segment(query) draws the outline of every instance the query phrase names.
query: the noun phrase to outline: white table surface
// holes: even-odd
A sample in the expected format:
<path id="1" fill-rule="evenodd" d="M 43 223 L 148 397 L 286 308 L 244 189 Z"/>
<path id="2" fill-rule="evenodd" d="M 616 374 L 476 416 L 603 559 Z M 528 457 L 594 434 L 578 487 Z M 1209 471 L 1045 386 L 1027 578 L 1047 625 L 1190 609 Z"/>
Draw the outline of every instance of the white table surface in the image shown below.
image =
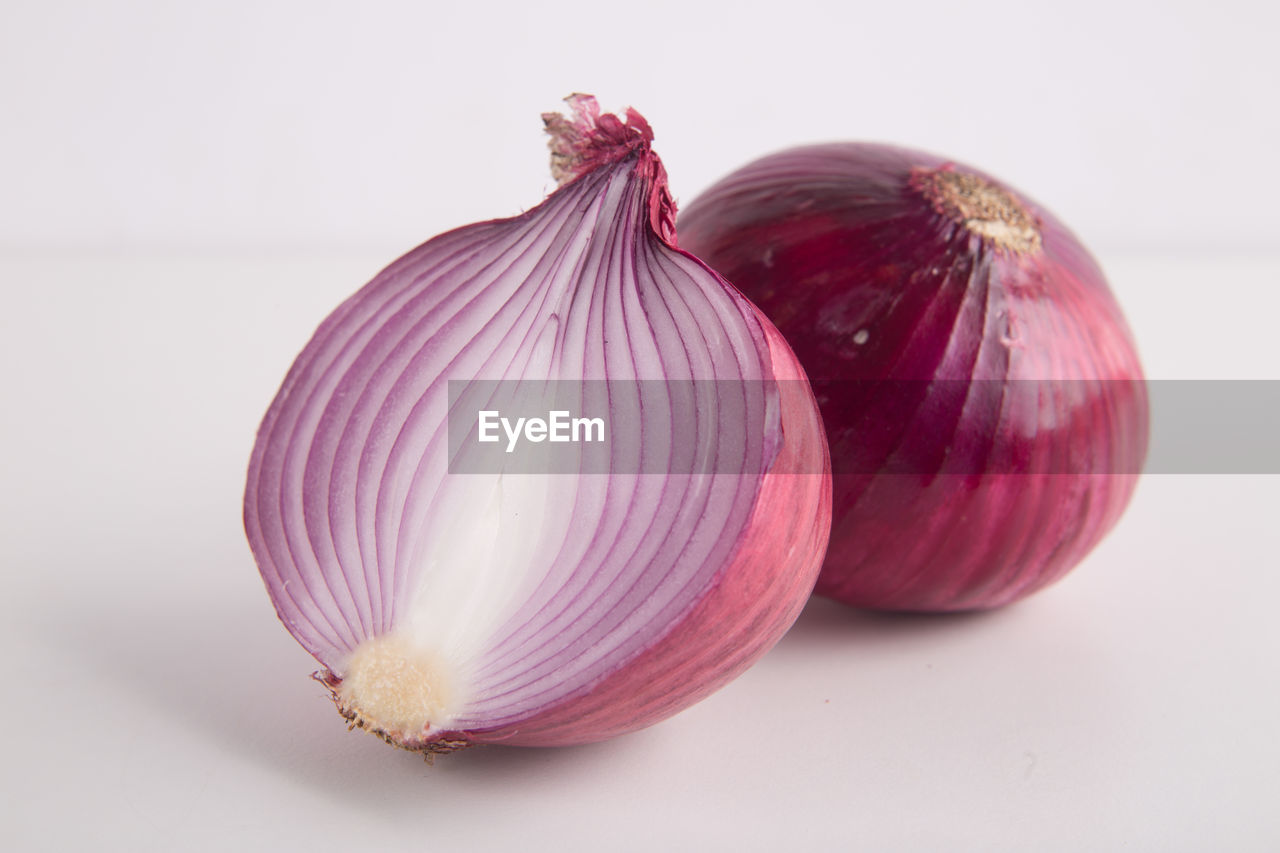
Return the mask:
<path id="1" fill-rule="evenodd" d="M 426 763 L 345 727 L 310 673 L 316 665 L 276 621 L 244 540 L 239 513 L 244 472 L 256 425 L 290 361 L 321 317 L 391 256 L 128 255 L 8 252 L 0 255 L 0 484 L 0 638 L 6 694 L 0 704 L 0 848 L 22 850 L 831 850 L 1274 850 L 1280 847 L 1280 620 L 1280 476 L 1147 475 L 1121 524 L 1067 580 L 1016 606 L 988 614 L 942 618 L 874 616 L 815 600 L 776 650 L 719 694 L 657 726 L 604 744 L 556 750 L 481 748 Z M 1149 376 L 1163 379 L 1280 378 L 1280 257 L 1112 256 L 1102 258 L 1137 335 Z"/>

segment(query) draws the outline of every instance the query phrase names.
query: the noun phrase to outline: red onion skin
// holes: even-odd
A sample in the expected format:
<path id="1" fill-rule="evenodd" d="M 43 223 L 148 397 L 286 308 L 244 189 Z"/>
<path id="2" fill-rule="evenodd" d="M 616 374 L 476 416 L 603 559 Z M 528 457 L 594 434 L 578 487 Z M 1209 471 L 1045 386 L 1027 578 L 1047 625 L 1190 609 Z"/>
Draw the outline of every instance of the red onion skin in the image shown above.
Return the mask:
<path id="1" fill-rule="evenodd" d="M 830 443 L 834 477 L 833 530 L 817 593 L 854 605 L 887 610 L 944 611 L 990 608 L 1013 602 L 1053 582 L 1079 562 L 1117 521 L 1132 495 L 1148 443 L 1148 400 L 1132 336 L 1096 262 L 1073 235 L 1047 211 L 989 176 L 923 152 L 864 142 L 803 147 L 765 157 L 729 175 L 687 206 L 679 218 L 680 242 L 743 291 L 779 327 L 813 381 Z M 1038 235 L 1034 246 L 982 236 L 923 189 L 933 175 L 974 174 L 1018 202 Z"/>

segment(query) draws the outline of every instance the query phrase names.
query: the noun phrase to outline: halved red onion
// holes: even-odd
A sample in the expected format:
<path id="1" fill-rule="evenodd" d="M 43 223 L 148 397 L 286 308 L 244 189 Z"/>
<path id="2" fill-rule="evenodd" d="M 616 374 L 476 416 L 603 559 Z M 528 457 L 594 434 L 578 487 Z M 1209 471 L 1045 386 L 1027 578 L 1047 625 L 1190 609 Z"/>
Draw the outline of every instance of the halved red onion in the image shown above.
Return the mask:
<path id="1" fill-rule="evenodd" d="M 574 117 L 547 115 L 555 170 L 563 185 L 540 206 L 520 216 L 467 226 L 432 239 L 393 263 L 324 321 L 291 369 L 260 428 L 245 491 L 245 524 L 250 543 L 280 619 L 325 668 L 319 673 L 345 718 L 399 746 L 435 754 L 478 742 L 557 746 L 598 740 L 655 723 L 722 686 L 772 646 L 794 620 L 815 582 L 830 526 L 830 476 L 820 418 L 804 375 L 782 337 L 747 301 L 695 258 L 674 248 L 674 207 L 647 123 L 636 113 L 602 116 L 589 96 L 573 97 Z M 469 470 L 449 432 L 470 390 L 492 381 L 535 387 L 549 380 L 633 389 L 607 398 L 615 435 L 602 459 L 560 472 L 520 473 L 518 464 Z"/>
<path id="2" fill-rule="evenodd" d="M 679 220 L 682 243 L 745 293 L 786 335 L 813 382 L 827 429 L 835 478 L 833 532 L 817 591 L 850 604 L 894 610 L 954 610 L 1004 605 L 1049 584 L 1077 564 L 1116 522 L 1132 494 L 1147 449 L 1148 399 L 1132 336 L 1098 266 L 1074 236 L 1043 208 L 984 173 L 922 152 L 875 144 L 845 143 L 797 148 L 762 158 L 727 176 L 686 207 Z"/>

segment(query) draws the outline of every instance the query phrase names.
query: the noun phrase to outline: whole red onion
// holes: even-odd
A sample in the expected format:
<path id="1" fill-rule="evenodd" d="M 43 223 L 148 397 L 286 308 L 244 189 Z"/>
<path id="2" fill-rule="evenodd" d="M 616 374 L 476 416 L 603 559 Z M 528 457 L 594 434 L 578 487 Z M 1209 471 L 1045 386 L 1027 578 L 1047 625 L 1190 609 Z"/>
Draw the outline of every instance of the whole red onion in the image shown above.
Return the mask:
<path id="1" fill-rule="evenodd" d="M 679 219 L 680 242 L 742 290 L 784 333 L 813 382 L 830 442 L 834 473 L 834 525 L 817 592 L 854 605 L 897 610 L 955 610 L 1001 606 L 1049 584 L 1077 564 L 1116 522 L 1132 494 L 1148 445 L 1148 400 L 1132 336 L 1097 264 L 1071 233 L 1043 208 L 983 173 L 925 153 L 878 144 L 846 143 L 797 148 L 760 159 L 731 174 L 688 205 Z"/>

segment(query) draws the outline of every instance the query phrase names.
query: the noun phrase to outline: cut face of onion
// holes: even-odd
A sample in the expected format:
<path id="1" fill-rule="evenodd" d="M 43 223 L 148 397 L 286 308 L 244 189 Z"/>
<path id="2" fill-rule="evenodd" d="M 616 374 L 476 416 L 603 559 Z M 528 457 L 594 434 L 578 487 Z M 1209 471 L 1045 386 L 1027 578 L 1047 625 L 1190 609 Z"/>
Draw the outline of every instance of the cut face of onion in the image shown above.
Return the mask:
<path id="1" fill-rule="evenodd" d="M 729 175 L 691 203 L 679 218 L 681 244 L 725 276 L 777 324 L 813 380 L 827 430 L 835 475 L 833 532 L 817 591 L 850 604 L 894 610 L 956 610 L 1006 605 L 1056 580 L 1081 560 L 1118 519 L 1134 489 L 1148 447 L 1148 397 L 1132 336 L 1097 264 L 1070 232 L 1041 207 L 988 175 L 922 152 L 882 145 L 847 143 L 796 148 L 763 158 Z"/>
<path id="2" fill-rule="evenodd" d="M 743 297 L 693 257 L 674 248 L 674 208 L 648 126 L 638 114 L 601 115 L 590 97 L 573 97 L 574 116 L 547 115 L 555 169 L 564 184 L 540 206 L 518 217 L 471 225 L 434 238 L 393 263 L 325 320 L 295 362 L 260 428 L 246 487 L 244 525 L 279 618 L 324 667 L 319 674 L 345 718 L 397 745 L 433 753 L 481 742 L 554 746 L 598 740 L 654 723 L 717 689 L 765 653 L 793 621 L 815 582 L 830 524 L 830 477 L 820 419 L 805 376 L 782 337 Z M 461 423 L 475 429 L 482 411 L 467 402 L 491 388 L 541 388 L 582 388 L 576 402 L 605 401 L 592 413 L 609 427 L 608 443 L 567 448 L 569 464 L 541 473 L 522 473 L 520 452 L 472 465 L 482 447 L 450 439 Z M 542 436 L 530 425 L 517 435 L 531 449 L 547 448 Z"/>

